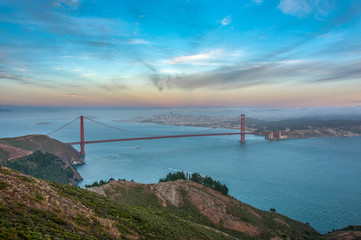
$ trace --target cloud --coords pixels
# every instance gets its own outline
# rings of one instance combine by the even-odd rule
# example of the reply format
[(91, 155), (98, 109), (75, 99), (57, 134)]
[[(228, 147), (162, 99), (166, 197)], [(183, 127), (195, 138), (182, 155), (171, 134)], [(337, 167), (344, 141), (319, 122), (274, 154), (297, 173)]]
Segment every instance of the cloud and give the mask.
[[(0, 21), (7, 23), (16, 24), (30, 31), (34, 31), (34, 29), (59, 36), (63, 35), (81, 38), (84, 40), (93, 41), (98, 41), (98, 38), (103, 39), (110, 36), (129, 36), (134, 30), (135, 26), (124, 21), (119, 18), (104, 17), (100, 17), (92, 14), (91, 16), (85, 14), (81, 15), (72, 13), (78, 11), (82, 4), (80, 0), (58, 0), (56, 5), (52, 4), (49, 4), (49, 1), (39, 1), (35, 4), (31, 4), (26, 1), (21, 1), (13, 2), (8, 6), (13, 8), (13, 12), (5, 13), (0, 15)], [(70, 8), (63, 10), (59, 10), (59, 5), (62, 7), (70, 6)]]
[(164, 63), (169, 64), (186, 64), (196, 62), (198, 62), (202, 60), (207, 60), (215, 58), (221, 51), (222, 50), (218, 49), (216, 50), (210, 51), (205, 53), (201, 53), (193, 55), (183, 56), (175, 57), (170, 60), (163, 61)]
[(119, 83), (114, 82), (109, 84), (104, 84), (100, 85), (101, 88), (107, 91), (113, 91), (124, 90), (128, 89), (128, 87), (124, 85)]
[(360, 79), (361, 77), (361, 68), (359, 67), (361, 64), (361, 60), (356, 60), (358, 61), (350, 62), (352, 63), (337, 64), (332, 65), (328, 70), (328, 74), (324, 74), (324, 76), (321, 76), (313, 81), (317, 82), (329, 82), (340, 81), (356, 79)]
[(113, 44), (108, 41), (95, 41), (83, 40), (85, 41), (81, 41), (80, 43), (85, 44), (96, 47), (112, 47), (115, 45)]
[(338, 63), (321, 61), (305, 61), (294, 59), (296, 60), (276, 61), (250, 65), (243, 65), (228, 67), (224, 67), (210, 71), (200, 73), (178, 76), (155, 74), (151, 74), (151, 79), (154, 85), (160, 90), (174, 88), (189, 90), (202, 89), (233, 89), (242, 88), (259, 85), (266, 85), (287, 82), (301, 82), (310, 84), (316, 82), (320, 83), (324, 82), (353, 80), (361, 78), (360, 60), (352, 62), (346, 62)]
[[(256, 58), (255, 60), (260, 62), (265, 61), (269, 61), (276, 58), (279, 60), (281, 57), (285, 58), (286, 54), (290, 53), (299, 47), (315, 39), (325, 35), (337, 28), (356, 19), (356, 18), (360, 16), (361, 12), (361, 4), (359, 3), (351, 6), (340, 15), (337, 16), (326, 21), (324, 25), (317, 31), (309, 33), (299, 37), (297, 41), (261, 56)], [(331, 53), (337, 49), (347, 49), (346, 44), (341, 44), (335, 48), (335, 47), (329, 50)]]
[(69, 6), (73, 8), (77, 8), (82, 5), (81, 4), (80, 0), (57, 0), (59, 1), (55, 1), (54, 4), (56, 6), (62, 7), (67, 6)]
[(259, 5), (263, 3), (263, 0), (252, 0), (253, 3), (255, 3)]
[(230, 15), (221, 20), (221, 24), (224, 26), (229, 25), (230, 24), (232, 19)]
[(89, 97), (87, 95), (75, 93), (67, 93), (61, 96), (66, 96), (77, 97), (82, 98)]
[(133, 39), (129, 41), (128, 40), (127, 44), (151, 44), (153, 43), (143, 39)]
[(327, 15), (332, 8), (333, 6), (331, 0), (281, 0), (280, 5), (279, 3), (278, 7), (284, 14), (291, 15), (299, 17), (303, 17), (308, 15), (313, 14), (317, 16), (323, 15)]
[(141, 63), (148, 69), (152, 72), (149, 76), (149, 78), (154, 86), (159, 90), (157, 91), (164, 91), (162, 90), (166, 87), (170, 88), (171, 82), (176, 82), (177, 77), (172, 77), (172, 75), (168, 74), (164, 74), (159, 72), (156, 67), (155, 67), (151, 64), (145, 61), (146, 60), (139, 59), (138, 61)]
[(0, 70), (0, 79), (8, 80), (16, 82), (19, 84), (24, 85), (29, 85), (39, 87), (49, 88), (51, 89), (55, 87), (55, 85), (49, 81), (45, 81), (41, 79), (36, 79), (32, 77), (28, 76), (21, 75), (17, 74), (14, 74), (6, 70)]
[(19, 75), (12, 74), (6, 71), (0, 71), (0, 79), (13, 80), (22, 84), (29, 84), (33, 83), (32, 79), (30, 78)]
[(281, 0), (280, 5), (279, 3), (278, 7), (284, 14), (291, 15), (300, 16), (307, 15), (313, 11), (307, 0)]

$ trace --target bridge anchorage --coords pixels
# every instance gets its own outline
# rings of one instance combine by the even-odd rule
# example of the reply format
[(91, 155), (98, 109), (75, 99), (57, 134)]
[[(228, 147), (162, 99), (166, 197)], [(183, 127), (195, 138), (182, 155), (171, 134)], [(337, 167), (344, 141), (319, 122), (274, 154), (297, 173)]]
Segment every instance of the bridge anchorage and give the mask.
[(98, 140), (86, 141), (84, 131), (84, 120), (86, 119), (98, 124), (117, 130), (129, 133), (137, 134), (141, 134), (144, 136), (144, 134), (126, 130), (122, 129), (99, 122), (87, 117), (81, 116), (75, 119), (61, 127), (47, 134), (48, 136), (61, 129), (69, 125), (79, 119), (80, 119), (80, 142), (69, 142), (66, 144), (73, 145), (80, 145), (80, 155), (85, 157), (85, 145), (88, 144), (114, 142), (129, 141), (148, 140), (174, 138), (200, 137), (211, 136), (239, 135), (240, 135), (240, 144), (246, 144), (245, 136), (246, 134), (259, 135), (266, 135), (266, 139), (272, 140), (273, 139), (281, 139), (282, 132), (246, 132), (245, 127), (245, 123), (246, 119), (245, 114), (241, 114), (240, 132), (226, 133), (200, 133), (203, 132), (209, 131), (213, 129), (209, 129), (199, 132), (191, 134), (175, 135), (151, 136), (144, 137), (128, 138), (113, 139), (105, 140)]

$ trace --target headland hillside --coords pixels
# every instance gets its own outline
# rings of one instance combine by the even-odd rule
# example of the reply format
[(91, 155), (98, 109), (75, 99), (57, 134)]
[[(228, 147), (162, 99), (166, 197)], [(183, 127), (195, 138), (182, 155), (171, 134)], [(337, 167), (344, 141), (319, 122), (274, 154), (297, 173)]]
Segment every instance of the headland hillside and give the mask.
[(163, 182), (156, 184), (141, 184), (131, 181), (118, 181), (112, 180), (101, 186), (87, 190), (63, 184), (42, 180), (22, 174), (17, 171), (4, 167), (0, 167), (0, 239), (156, 239), (256, 239), (337, 239), (358, 239), (361, 235), (361, 228), (357, 226), (352, 226), (323, 235), (319, 233), (306, 223), (302, 223), (272, 211), (262, 211), (201, 184), (186, 180)]
[[(246, 130), (253, 132), (284, 132), (288, 139), (292, 139), (316, 137), (342, 137), (361, 136), (361, 120), (339, 119), (327, 119), (307, 118), (278, 120), (263, 120), (246, 117)], [(212, 128), (240, 129), (240, 116), (233, 117), (217, 116), (208, 116), (202, 115), (198, 116), (173, 113), (166, 114), (157, 114), (148, 118), (138, 117), (126, 121), (132, 121), (141, 123), (180, 126), (188, 126)]]
[(29, 175), (49, 180), (73, 185), (77, 185), (82, 178), (75, 168), (72, 166), (83, 164), (83, 160), (72, 146), (68, 145), (44, 135), (29, 135), (25, 136), (10, 138), (4, 138), (0, 139), (0, 165), (12, 168)]

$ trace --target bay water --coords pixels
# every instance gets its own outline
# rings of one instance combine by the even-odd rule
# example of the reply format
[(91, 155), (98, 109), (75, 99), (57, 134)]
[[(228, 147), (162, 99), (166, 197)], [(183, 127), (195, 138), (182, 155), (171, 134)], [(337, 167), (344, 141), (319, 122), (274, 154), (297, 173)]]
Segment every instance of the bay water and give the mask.
[[(361, 137), (317, 138), (277, 141), (267, 141), (263, 137), (246, 135), (247, 144), (239, 144), (239, 136), (219, 136), (104, 143), (86, 145), (85, 165), (76, 167), (84, 179), (79, 185), (90, 184), (98, 180), (111, 178), (132, 180), (143, 183), (156, 183), (168, 173), (182, 170), (189, 173), (198, 172), (202, 175), (207, 175), (227, 185), (229, 189), (229, 194), (241, 201), (263, 210), (274, 208), (280, 213), (303, 222), (307, 222), (317, 230), (322, 233), (351, 225), (361, 225)], [(163, 135), (188, 134), (204, 131), (204, 128), (192, 127), (156, 125), (121, 121), (140, 116), (150, 116), (155, 113), (170, 112), (164, 109), (92, 109), (15, 108), (10, 112), (0, 112), (0, 138), (19, 136), (29, 134), (46, 134), (81, 115), (87, 116), (100, 122), (131, 131), (132, 133), (107, 128), (89, 121), (85, 122), (85, 140), (95, 140)], [(50, 136), (65, 142), (79, 141), (79, 121)], [(209, 132), (233, 132), (236, 130), (222, 129), (213, 129)]]

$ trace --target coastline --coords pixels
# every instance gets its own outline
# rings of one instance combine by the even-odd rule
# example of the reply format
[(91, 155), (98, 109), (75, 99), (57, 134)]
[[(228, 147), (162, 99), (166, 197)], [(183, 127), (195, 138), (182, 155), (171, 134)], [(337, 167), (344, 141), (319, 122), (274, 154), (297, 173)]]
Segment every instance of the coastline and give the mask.
[[(293, 130), (287, 131), (288, 138), (281, 139), (267, 139), (270, 140), (286, 140), (296, 139), (319, 138), (323, 138), (346, 137), (356, 137), (361, 136), (361, 133), (343, 130), (336, 128), (316, 128), (312, 130)], [(239, 127), (218, 127), (214, 125), (210, 124), (211, 125), (204, 126), (204, 124), (181, 124), (177, 123), (177, 124), (172, 123), (147, 121), (142, 120), (138, 122), (136, 119), (126, 120), (122, 122), (134, 122), (144, 124), (151, 124), (158, 125), (173, 126), (196, 127), (207, 128), (222, 129), (239, 130)], [(255, 131), (258, 129), (250, 128), (246, 128), (246, 131)], [(263, 131), (272, 131), (266, 129)], [(261, 134), (257, 136), (266, 136)]]

